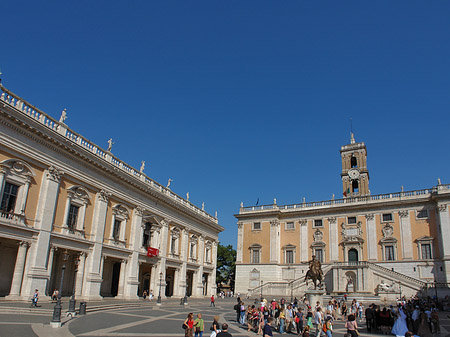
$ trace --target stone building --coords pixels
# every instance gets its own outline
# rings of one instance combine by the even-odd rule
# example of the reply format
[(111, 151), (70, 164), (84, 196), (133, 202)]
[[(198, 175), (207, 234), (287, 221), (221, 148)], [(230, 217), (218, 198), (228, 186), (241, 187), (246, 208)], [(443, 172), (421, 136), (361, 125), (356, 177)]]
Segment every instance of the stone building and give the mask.
[(327, 293), (332, 294), (354, 293), (363, 296), (397, 296), (401, 293), (409, 295), (426, 292), (437, 286), (436, 292), (444, 293), (450, 281), (450, 246), (445, 238), (450, 238), (450, 220), (448, 206), (450, 202), (450, 185), (442, 185), (439, 179), (437, 186), (427, 189), (376, 195), (370, 195), (366, 145), (362, 142), (356, 142), (352, 133), (350, 144), (341, 147), (343, 198), (317, 202), (306, 202), (288, 205), (278, 205), (275, 199), (273, 205), (247, 206), (241, 205), (239, 213), (235, 215), (238, 220), (238, 232), (236, 274), (236, 292), (252, 294), (301, 295), (306, 288), (304, 277), (313, 254), (322, 262)]
[(70, 295), (74, 292), (77, 298), (96, 299), (107, 297), (134, 299), (145, 290), (152, 290), (156, 297), (161, 289), (162, 296), (206, 296), (215, 293), (216, 261), (218, 234), (223, 230), (217, 219), (144, 174), (144, 165), (138, 171), (111, 154), (112, 141), (105, 151), (65, 125), (66, 110), (57, 121), (0, 85), (0, 257), (0, 295), (8, 298), (29, 299), (36, 288), (40, 290), (41, 296), (51, 294), (54, 289), (59, 289), (63, 272), (62, 296)]

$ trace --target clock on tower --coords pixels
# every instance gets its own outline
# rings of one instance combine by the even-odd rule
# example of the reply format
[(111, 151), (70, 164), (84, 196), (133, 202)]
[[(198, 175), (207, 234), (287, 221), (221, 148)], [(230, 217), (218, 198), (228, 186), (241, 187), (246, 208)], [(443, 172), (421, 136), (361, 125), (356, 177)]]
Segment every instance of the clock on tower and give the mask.
[(342, 162), (342, 171), (341, 176), (343, 184), (343, 193), (344, 197), (352, 197), (370, 195), (369, 184), (369, 174), (367, 168), (367, 152), (365, 144), (362, 142), (357, 143), (354, 138), (354, 134), (352, 132), (350, 144), (342, 146), (340, 151)]

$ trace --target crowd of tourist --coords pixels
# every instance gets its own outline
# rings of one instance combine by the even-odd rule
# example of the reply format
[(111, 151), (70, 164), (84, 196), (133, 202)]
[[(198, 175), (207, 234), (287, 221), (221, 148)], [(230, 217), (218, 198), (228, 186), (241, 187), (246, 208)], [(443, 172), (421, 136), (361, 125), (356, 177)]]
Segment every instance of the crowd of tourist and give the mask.
[(338, 320), (346, 321), (345, 326), (347, 330), (347, 336), (357, 337), (361, 328), (358, 324), (362, 325), (364, 315), (367, 332), (401, 336), (410, 335), (417, 335), (423, 337), (431, 337), (433, 333), (440, 333), (440, 328), (437, 307), (431, 299), (421, 300), (417, 298), (413, 298), (407, 301), (403, 298), (398, 301), (397, 305), (383, 306), (371, 304), (366, 307), (354, 298), (348, 305), (345, 297), (339, 300), (333, 299), (323, 306), (319, 303), (309, 303), (305, 296), (301, 301), (296, 298), (290, 301), (281, 298), (278, 302), (274, 299), (270, 302), (264, 299), (251, 304), (246, 304), (239, 297), (234, 309), (236, 313), (236, 320), (241, 326), (262, 336), (272, 336), (272, 329), (281, 334), (285, 333), (292, 333), (305, 337), (312, 335), (316, 337), (322, 336), (333, 337), (333, 323)]

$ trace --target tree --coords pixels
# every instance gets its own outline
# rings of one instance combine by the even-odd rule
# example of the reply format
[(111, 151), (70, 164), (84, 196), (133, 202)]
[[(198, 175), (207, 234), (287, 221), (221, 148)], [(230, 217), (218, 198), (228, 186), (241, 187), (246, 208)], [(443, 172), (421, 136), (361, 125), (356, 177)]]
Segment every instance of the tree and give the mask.
[(220, 289), (222, 285), (229, 285), (232, 291), (233, 289), (234, 291), (235, 271), (236, 251), (231, 245), (225, 246), (219, 244), (217, 254), (217, 267), (216, 280), (217, 288)]

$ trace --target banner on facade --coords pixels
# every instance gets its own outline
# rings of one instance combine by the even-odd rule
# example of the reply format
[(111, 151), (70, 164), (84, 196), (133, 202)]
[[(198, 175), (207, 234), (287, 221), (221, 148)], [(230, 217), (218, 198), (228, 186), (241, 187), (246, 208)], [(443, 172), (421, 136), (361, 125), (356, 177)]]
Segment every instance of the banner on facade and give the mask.
[(148, 246), (147, 256), (150, 257), (158, 256), (159, 254), (159, 250), (155, 248), (149, 247)]

